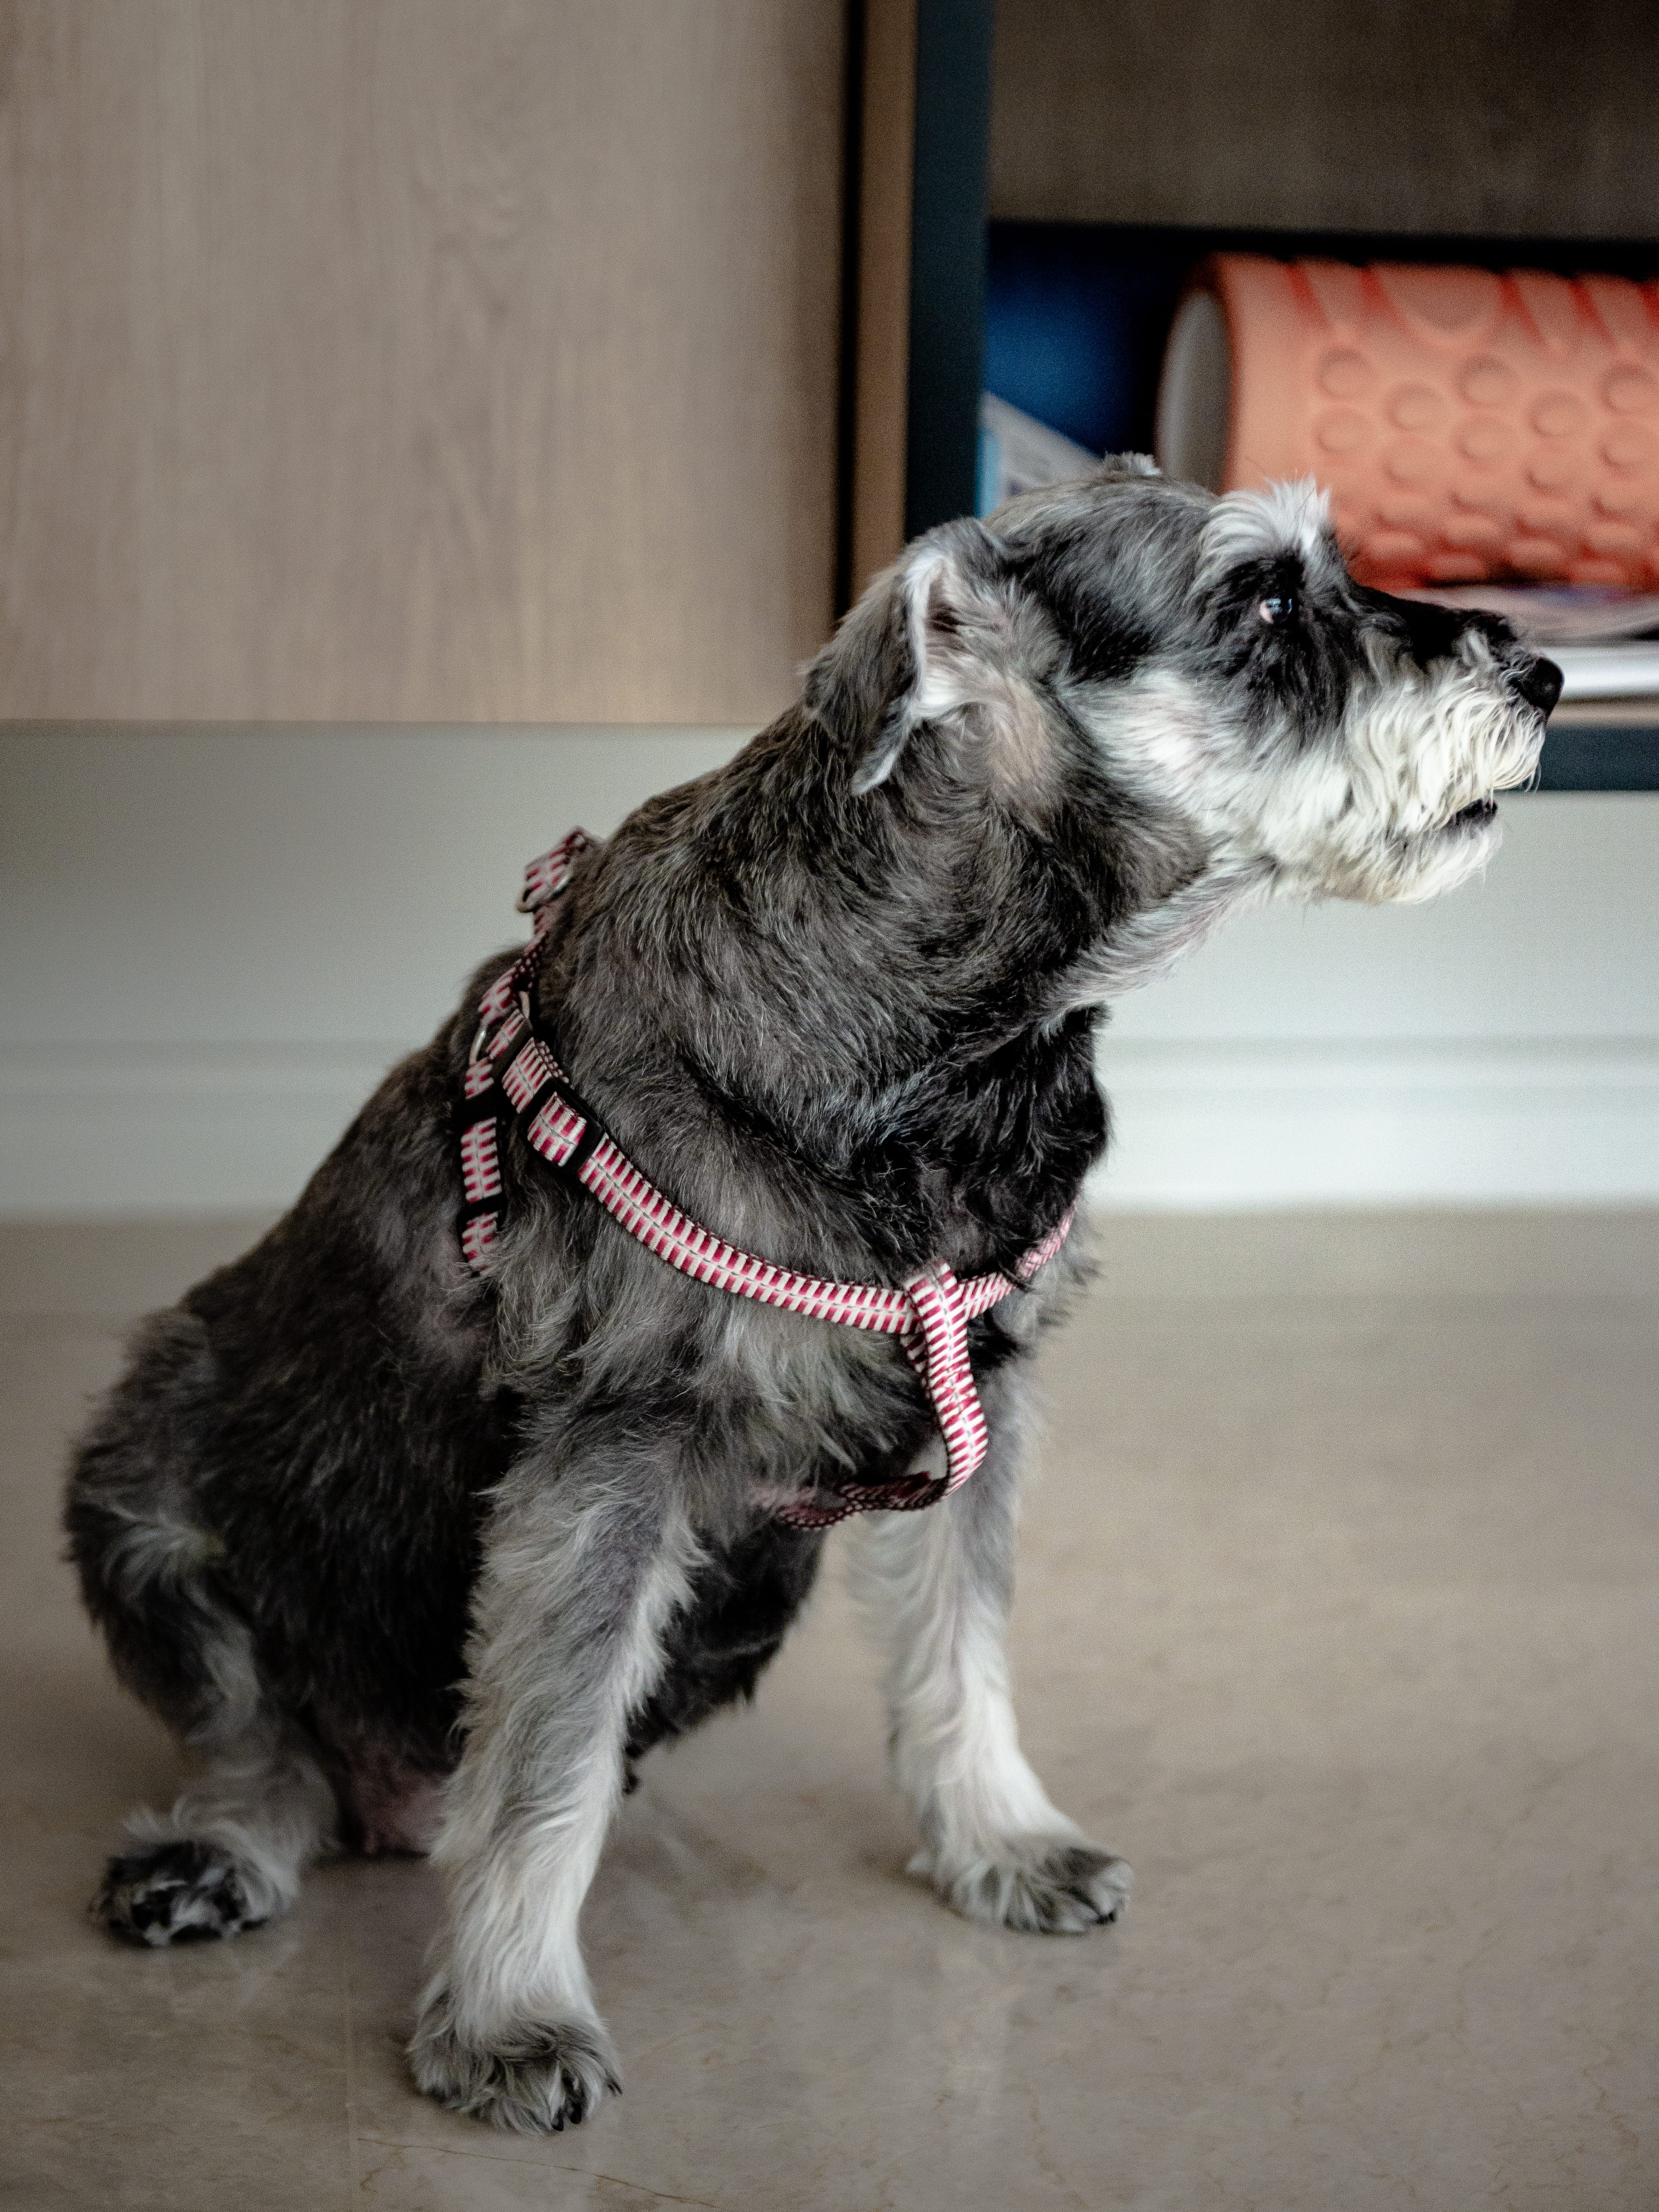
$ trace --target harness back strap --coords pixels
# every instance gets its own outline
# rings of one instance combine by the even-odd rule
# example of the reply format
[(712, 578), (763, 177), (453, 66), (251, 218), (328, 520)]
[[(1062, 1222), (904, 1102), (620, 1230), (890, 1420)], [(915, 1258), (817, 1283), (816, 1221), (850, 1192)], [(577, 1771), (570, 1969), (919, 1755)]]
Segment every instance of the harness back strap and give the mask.
[(534, 915), (532, 943), (479, 1000), (479, 1024), (464, 1078), (459, 1145), (465, 1200), (459, 1229), (463, 1255), (476, 1272), (488, 1273), (500, 1229), (500, 1093), (532, 1149), (586, 1188), (624, 1230), (668, 1265), (714, 1288), (837, 1324), (896, 1336), (922, 1381), (946, 1447), (946, 1473), (939, 1479), (917, 1474), (873, 1486), (848, 1482), (801, 1493), (777, 1508), (776, 1518), (793, 1527), (817, 1529), (864, 1510), (919, 1510), (965, 1483), (985, 1457), (988, 1437), (968, 1352), (967, 1326), (1029, 1280), (1060, 1249), (1073, 1224), (1071, 1212), (1016, 1267), (1014, 1278), (993, 1273), (963, 1282), (943, 1263), (924, 1269), (897, 1288), (817, 1279), (781, 1267), (732, 1245), (685, 1216), (622, 1152), (532, 1025), (529, 995), (556, 900), (591, 840), (578, 829), (528, 867), (519, 908)]

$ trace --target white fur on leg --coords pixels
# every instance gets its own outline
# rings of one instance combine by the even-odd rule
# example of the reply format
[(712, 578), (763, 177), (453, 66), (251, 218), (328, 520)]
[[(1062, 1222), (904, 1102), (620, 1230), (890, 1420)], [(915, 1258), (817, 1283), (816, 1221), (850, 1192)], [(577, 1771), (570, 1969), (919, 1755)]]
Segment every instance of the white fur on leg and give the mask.
[(443, 1826), (433, 1855), (448, 1879), (452, 1918), (425, 1994), (411, 2055), (419, 2084), (449, 2105), (527, 2131), (577, 2122), (619, 2083), (611, 2043), (596, 2013), (579, 1942), (578, 1919), (621, 1789), (627, 1717), (649, 1694), (661, 1666), (661, 1631), (686, 1595), (699, 1551), (683, 1515), (655, 1536), (649, 1559), (623, 1593), (606, 1587), (619, 1574), (615, 1507), (604, 1498), (574, 1509), (558, 1488), (531, 1497), (496, 1529), (480, 1592), (466, 1752), (447, 1792)]
[(1005, 1649), (1006, 1546), (1012, 1534), (1012, 1510), (984, 1506), (964, 1491), (921, 1513), (871, 1515), (860, 1531), (854, 1586), (890, 1656), (884, 1680), (896, 1778), (915, 1809), (925, 1841), (908, 1870), (927, 1879), (959, 1911), (990, 1923), (1053, 1932), (1074, 1932), (1118, 1917), (1127, 1899), (1129, 1876), (1125, 1863), (1091, 1843), (1076, 1824), (1054, 1807), (1019, 1748)]

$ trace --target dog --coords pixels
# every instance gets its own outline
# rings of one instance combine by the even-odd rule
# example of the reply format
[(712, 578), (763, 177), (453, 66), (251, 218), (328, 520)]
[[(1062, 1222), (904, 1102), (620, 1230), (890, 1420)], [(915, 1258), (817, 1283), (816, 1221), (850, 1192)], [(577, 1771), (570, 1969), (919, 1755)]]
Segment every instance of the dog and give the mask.
[[(1391, 598), (1354, 583), (1310, 485), (1212, 495), (1131, 458), (923, 536), (872, 586), (805, 674), (801, 698), (724, 769), (647, 803), (604, 845), (565, 849), (566, 885), (538, 905), (533, 962), (484, 967), (435, 1041), (392, 1071), (289, 1214), (253, 1250), (147, 1324), (74, 1462), (65, 1520), (84, 1595), (124, 1682), (163, 1715), (203, 1767), (168, 1816), (136, 1816), (94, 1905), (111, 1930), (151, 1945), (252, 1929), (291, 1905), (306, 1866), (327, 1850), (433, 1850), (449, 1895), (410, 2053), (419, 2087), (453, 2107), (531, 2131), (580, 2121), (619, 2081), (578, 1947), (577, 1920), (616, 1804), (645, 1752), (752, 1689), (812, 1584), (827, 1523), (857, 1508), (862, 1586), (884, 1650), (894, 1768), (921, 1827), (915, 1871), (975, 1920), (1077, 1933), (1122, 1911), (1127, 1869), (1053, 1805), (1018, 1748), (1003, 1646), (1031, 1347), (1087, 1276), (1083, 1231), (1060, 1240), (1108, 1131), (1093, 1049), (1105, 1002), (1164, 970), (1229, 916), (1272, 898), (1420, 901), (1480, 869), (1497, 848), (1496, 793), (1530, 779), (1561, 678), (1497, 618)], [(503, 1027), (544, 1042), (567, 1132), (591, 1124), (712, 1249), (755, 1255), (746, 1293), (680, 1270), (514, 1120), (492, 1123), (493, 1186), (464, 1194), (457, 1139)], [(788, 1270), (910, 1316), (901, 1339), (768, 1301), (762, 1282)], [(489, 1212), (488, 1249), (462, 1250), (466, 1199)]]

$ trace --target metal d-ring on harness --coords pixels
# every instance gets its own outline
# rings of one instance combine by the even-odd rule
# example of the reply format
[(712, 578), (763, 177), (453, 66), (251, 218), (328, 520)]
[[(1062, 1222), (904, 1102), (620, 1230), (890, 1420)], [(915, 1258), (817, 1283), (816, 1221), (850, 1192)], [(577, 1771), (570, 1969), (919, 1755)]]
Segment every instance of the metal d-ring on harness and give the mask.
[(735, 1248), (687, 1217), (632, 1164), (580, 1096), (531, 1022), (530, 994), (557, 898), (591, 839), (575, 829), (527, 869), (519, 910), (532, 915), (534, 934), (525, 951), (484, 993), (465, 1079), (459, 1145), (465, 1197), (459, 1231), (462, 1253), (476, 1272), (488, 1273), (500, 1222), (499, 1090), (532, 1150), (586, 1188), (628, 1233), (677, 1270), (717, 1289), (834, 1323), (896, 1336), (922, 1381), (945, 1444), (946, 1473), (938, 1479), (916, 1474), (882, 1484), (840, 1483), (789, 1500), (777, 1509), (776, 1518), (794, 1528), (823, 1528), (859, 1510), (922, 1509), (959, 1487), (984, 1460), (988, 1437), (967, 1350), (967, 1325), (1034, 1277), (1066, 1241), (1073, 1217), (1069, 1213), (1017, 1267), (1014, 1278), (994, 1273), (961, 1281), (942, 1263), (920, 1272), (898, 1289), (806, 1277)]

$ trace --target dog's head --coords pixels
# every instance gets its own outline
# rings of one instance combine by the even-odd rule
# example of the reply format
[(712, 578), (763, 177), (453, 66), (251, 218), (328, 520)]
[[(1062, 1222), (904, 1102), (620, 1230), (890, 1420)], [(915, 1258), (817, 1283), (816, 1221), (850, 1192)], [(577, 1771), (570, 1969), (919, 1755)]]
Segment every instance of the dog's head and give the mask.
[(854, 790), (873, 793), (896, 775), (924, 724), (953, 732), (962, 759), (1012, 799), (1039, 796), (1053, 763), (1085, 752), (1109, 787), (1199, 862), (1199, 874), (1303, 897), (1419, 901), (1455, 884), (1488, 860), (1498, 840), (1495, 794), (1532, 776), (1559, 672), (1522, 647), (1503, 620), (1400, 599), (1358, 586), (1347, 574), (1321, 495), (1306, 483), (1215, 496), (1130, 459), (1079, 483), (1012, 500), (985, 524), (956, 522), (921, 538), (872, 588), (809, 678), (807, 697), (853, 735)]

